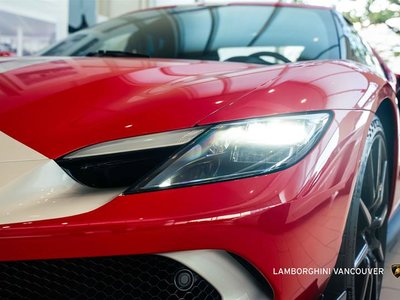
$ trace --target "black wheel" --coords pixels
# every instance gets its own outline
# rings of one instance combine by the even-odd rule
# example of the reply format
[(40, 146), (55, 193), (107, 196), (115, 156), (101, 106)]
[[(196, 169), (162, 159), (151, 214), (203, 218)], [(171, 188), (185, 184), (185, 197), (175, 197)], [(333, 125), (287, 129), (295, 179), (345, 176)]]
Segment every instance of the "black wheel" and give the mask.
[[(336, 268), (358, 268), (364, 270), (371, 268), (384, 268), (387, 228), (387, 218), (389, 194), (388, 151), (387, 153), (385, 133), (379, 118), (375, 117), (370, 126), (366, 142), (364, 147), (362, 159), (352, 200)], [(324, 299), (355, 299), (359, 300), (366, 299), (379, 299), (380, 291), (384, 272), (369, 273), (362, 273), (357, 275), (333, 275), (328, 285)]]

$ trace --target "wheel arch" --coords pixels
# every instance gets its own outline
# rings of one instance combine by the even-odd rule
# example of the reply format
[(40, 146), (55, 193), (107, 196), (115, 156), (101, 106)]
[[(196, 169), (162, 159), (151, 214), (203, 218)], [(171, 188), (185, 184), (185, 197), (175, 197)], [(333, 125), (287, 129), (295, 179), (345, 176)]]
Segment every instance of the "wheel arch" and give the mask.
[(386, 137), (386, 141), (388, 145), (388, 150), (389, 154), (388, 156), (390, 160), (388, 164), (390, 168), (390, 201), (389, 205), (390, 209), (389, 214), (392, 210), (395, 198), (396, 185), (398, 170), (398, 159), (399, 147), (397, 138), (389, 138), (398, 136), (398, 113), (397, 108), (390, 99), (386, 98), (380, 103), (378, 108), (376, 114), (379, 118), (383, 126)]

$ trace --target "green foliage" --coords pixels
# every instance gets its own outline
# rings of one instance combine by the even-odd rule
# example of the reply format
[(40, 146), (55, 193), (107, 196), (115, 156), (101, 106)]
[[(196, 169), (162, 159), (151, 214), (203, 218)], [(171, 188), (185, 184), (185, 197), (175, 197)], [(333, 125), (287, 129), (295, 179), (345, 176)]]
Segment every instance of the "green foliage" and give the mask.
[[(363, 20), (369, 20), (371, 24), (376, 24), (383, 23), (387, 20), (394, 17), (398, 17), (399, 16), (399, 12), (398, 11), (394, 11), (387, 9), (377, 12), (372, 12), (370, 9), (371, 5), (376, 1), (374, 0), (368, 0), (366, 4), (365, 13), (364, 17), (363, 15)], [(399, 0), (387, 0), (391, 3), (396, 4), (400, 4)]]
[(375, 13), (376, 12), (369, 12), (366, 17), (370, 20), (371, 24), (374, 24), (383, 23), (387, 20), (391, 18), (396, 17), (399, 15), (397, 14), (399, 13), (388, 10), (383, 10), (383, 11)]
[[(383, 10), (379, 12), (372, 12), (370, 9), (371, 5), (377, 0), (368, 0), (366, 3), (364, 12), (361, 16), (356, 14), (356, 12), (354, 11), (343, 12), (343, 15), (353, 23), (362, 23), (365, 21), (369, 21), (370, 24), (376, 24), (383, 23), (387, 20), (394, 17), (400, 17), (400, 11), (394, 11), (387, 9)], [(400, 0), (388, 0), (388, 2), (395, 4), (400, 5)], [(306, 3), (306, 0), (294, 0), (291, 2), (298, 3)]]

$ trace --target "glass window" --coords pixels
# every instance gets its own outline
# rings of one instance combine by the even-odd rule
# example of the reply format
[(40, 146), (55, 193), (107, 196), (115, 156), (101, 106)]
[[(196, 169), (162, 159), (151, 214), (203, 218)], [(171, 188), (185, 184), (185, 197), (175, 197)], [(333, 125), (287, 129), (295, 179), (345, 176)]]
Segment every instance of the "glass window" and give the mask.
[(211, 47), (212, 50), (217, 50), (221, 48), (243, 46), (252, 46), (252, 42), (257, 36), (273, 13), (276, 9), (266, 6), (241, 7), (235, 6), (228, 6), (226, 7), (222, 7), (214, 10), (216, 26), (215, 27), (215, 35)]
[(385, 78), (385, 74), (381, 67), (379, 62), (372, 52), (369, 46), (365, 44), (357, 32), (352, 25), (349, 23), (345, 25), (346, 46), (347, 58), (364, 64), (370, 67), (380, 75)]
[(279, 7), (264, 5), (225, 5), (223, 6), (199, 6), (157, 9), (131, 13), (98, 25), (84, 31), (86, 37), (79, 39), (75, 37), (79, 32), (71, 36), (64, 42), (42, 53), (42, 55), (53, 55), (64, 56), (73, 55), (82, 56), (101, 50), (114, 50), (145, 54), (152, 57), (232, 61), (252, 63), (271, 64), (317, 59), (334, 58), (339, 58), (338, 40), (332, 15), (329, 10), (319, 9), (288, 7)]
[(275, 10), (275, 14), (271, 16), (269, 25), (262, 32), (254, 44), (255, 46), (260, 45), (265, 45), (277, 47), (302, 47), (303, 50), (297, 60), (333, 59), (338, 57), (339, 47), (334, 21), (330, 11), (326, 10), (309, 9), (287, 8), (282, 7)]
[(173, 16), (176, 18), (178, 27), (180, 31), (181, 41), (181, 55), (188, 55), (197, 56), (201, 55), (204, 51), (211, 33), (212, 24), (211, 19), (211, 15), (210, 10), (206, 9), (196, 9), (194, 10), (177, 10), (173, 12)]

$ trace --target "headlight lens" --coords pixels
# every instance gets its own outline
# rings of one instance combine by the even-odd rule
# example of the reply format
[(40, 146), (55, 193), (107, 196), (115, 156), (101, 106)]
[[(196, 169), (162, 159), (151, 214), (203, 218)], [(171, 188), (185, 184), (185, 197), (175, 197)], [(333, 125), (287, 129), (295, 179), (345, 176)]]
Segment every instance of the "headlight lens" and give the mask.
[(329, 123), (330, 114), (326, 112), (314, 113), (262, 118), (216, 125), (203, 134), (177, 154), (150, 177), (128, 192), (133, 192), (219, 181), (263, 174), (284, 169), (294, 164), (304, 157), (319, 140)]

